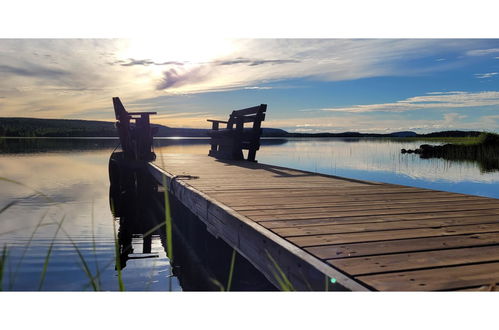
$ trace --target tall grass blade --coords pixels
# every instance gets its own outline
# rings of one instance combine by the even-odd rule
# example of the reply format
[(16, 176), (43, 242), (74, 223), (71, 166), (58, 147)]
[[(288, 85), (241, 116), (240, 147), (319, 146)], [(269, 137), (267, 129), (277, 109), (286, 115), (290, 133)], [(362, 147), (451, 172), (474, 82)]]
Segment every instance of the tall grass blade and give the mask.
[(274, 267), (277, 271), (277, 273), (273, 271), (274, 276), (278, 283), (279, 283), (281, 291), (295, 291), (294, 287), (285, 274), (274, 259), (266, 249), (265, 251), (268, 257), (271, 261)]
[[(14, 286), (19, 268), (24, 259), (27, 252), (29, 248), (30, 247), (36, 233), (41, 226), (48, 213), (48, 209), (40, 219), (31, 234), (27, 243), (24, 248), (22, 253), (16, 265), (13, 273), (11, 278), (9, 282), (9, 290), (12, 290)], [(56, 223), (51, 223), (54, 224)]]
[[(83, 285), (83, 290), (85, 290), (91, 286), (92, 286), (95, 281), (99, 278), (103, 271), (104, 271), (109, 267), (116, 262), (115, 259), (116, 258), (114, 258), (110, 260), (103, 266), (102, 266), (97, 270), (95, 275), (90, 277), (89, 280), (89, 281), (84, 287)], [(96, 282), (99, 283), (99, 282), (100, 281)]]
[(54, 243), (65, 219), (64, 215), (61, 220), (58, 224), (58, 226), (49, 246), (49, 248), (45, 257), (44, 263), (42, 271), (38, 288), (39, 292), (42, 289), (43, 285), (45, 279), (49, 261), (53, 247)]
[(163, 177), (164, 194), (165, 206), (165, 217), (166, 233), (167, 253), (169, 260), (170, 258), (170, 263), (173, 263), (173, 253), (172, 230), (172, 222), (170, 205), (168, 191), (169, 190), (167, 184), (166, 176), (164, 174)]
[(78, 255), (83, 269), (85, 273), (90, 280), (94, 291), (99, 291), (99, 287), (97, 282), (96, 282), (94, 277), (93, 277), (86, 261), (77, 245), (75, 243), (70, 236), (64, 229), (65, 228), (61, 228), (61, 229), (68, 239), (74, 248)]
[(225, 290), (230, 291), (232, 283), (233, 274), (235, 262), (236, 256), (236, 251), (237, 250), (233, 249), (233, 253), (232, 254), (230, 267), (228, 279), (227, 288), (227, 289)]
[(0, 181), (3, 181), (15, 184), (29, 189), (39, 195), (43, 197), (48, 201), (55, 203), (57, 203), (55, 200), (44, 193), (29, 186), (18, 181), (10, 179), (4, 177), (0, 177)]
[(225, 291), (225, 289), (223, 285), (217, 280), (212, 278), (210, 278), (210, 281), (220, 288), (220, 291)]
[(0, 258), (0, 291), (3, 291), (3, 276), (5, 267), (7, 260), (8, 252), (8, 248), (6, 244), (5, 244), (2, 250), (2, 254)]
[[(95, 229), (94, 218), (94, 200), (92, 197), (91, 212), (91, 220), (92, 240), (92, 244), (94, 255), (94, 260), (97, 274), (100, 274), (99, 269), (99, 268), (96, 245), (95, 236), (95, 232), (94, 227)], [(97, 279), (98, 283), (98, 287), (101, 287), (100, 279), (100, 275)]]
[(16, 200), (10, 202), (0, 209), (0, 214), (2, 213), (11, 207), (18, 203), (18, 201)]

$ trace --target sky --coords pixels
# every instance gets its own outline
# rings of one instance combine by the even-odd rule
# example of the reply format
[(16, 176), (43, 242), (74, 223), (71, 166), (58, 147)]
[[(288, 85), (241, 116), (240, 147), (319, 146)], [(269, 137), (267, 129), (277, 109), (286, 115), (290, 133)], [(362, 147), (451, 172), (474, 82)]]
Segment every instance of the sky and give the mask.
[(0, 39), (0, 117), (60, 118), (113, 121), (114, 117), (111, 97), (118, 96), (129, 111), (156, 111), (153, 122), (173, 127), (210, 128), (206, 119), (225, 119), (231, 111), (264, 103), (268, 105), (267, 116), (264, 127), (282, 128), (291, 132), (337, 132), (354, 131), (379, 133), (410, 130), (421, 133), (453, 129), (499, 131), (499, 39), (239, 39), (189, 37), (185, 38), (123, 39)]

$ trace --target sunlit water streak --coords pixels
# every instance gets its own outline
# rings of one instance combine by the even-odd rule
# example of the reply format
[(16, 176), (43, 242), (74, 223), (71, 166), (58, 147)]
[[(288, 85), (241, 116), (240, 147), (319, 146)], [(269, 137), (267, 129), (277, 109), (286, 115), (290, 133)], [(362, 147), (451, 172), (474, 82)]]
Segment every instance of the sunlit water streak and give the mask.
[[(117, 144), (117, 140), (62, 140), (52, 139), (45, 142), (36, 140), (26, 141), (11, 140), (0, 143), (0, 176), (21, 182), (33, 189), (5, 182), (0, 182), (0, 208), (12, 201), (17, 203), (0, 215), (0, 250), (6, 243), (9, 251), (3, 283), (3, 289), (24, 290), (37, 290), (45, 256), (51, 244), (56, 228), (55, 222), (64, 218), (64, 228), (71, 238), (72, 242), (60, 231), (54, 243), (43, 290), (92, 290), (88, 279), (83, 270), (73, 244), (77, 246), (87, 262), (91, 272), (95, 274), (98, 267), (101, 272), (100, 285), (103, 290), (118, 290), (117, 276), (114, 265), (113, 219), (109, 208), (108, 193), (109, 185), (107, 167), (109, 155)], [(499, 198), (499, 172), (482, 173), (477, 165), (471, 162), (454, 162), (438, 159), (424, 160), (413, 154), (400, 154), (400, 148), (416, 149), (422, 142), (400, 142), (388, 140), (360, 139), (275, 139), (264, 142), (257, 156), (259, 162), (346, 177), (472, 194)], [(158, 237), (153, 237), (152, 252), (158, 254), (158, 258), (128, 260), (123, 276), (126, 290), (181, 290), (178, 279), (171, 277), (170, 264)], [(164, 139), (156, 141), (156, 153), (183, 153), (208, 154), (209, 140)], [(34, 228), (45, 214), (44, 225), (39, 228), (25, 251)], [(142, 252), (141, 240), (134, 239), (135, 252)], [(34, 190), (42, 192), (45, 196), (36, 195)]]

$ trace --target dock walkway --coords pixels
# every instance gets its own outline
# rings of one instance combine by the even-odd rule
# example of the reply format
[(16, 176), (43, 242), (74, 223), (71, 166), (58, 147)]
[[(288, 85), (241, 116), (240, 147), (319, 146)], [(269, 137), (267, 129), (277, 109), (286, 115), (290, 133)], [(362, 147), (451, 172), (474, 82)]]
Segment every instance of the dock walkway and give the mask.
[(486, 288), (499, 280), (499, 200), (495, 199), (382, 183), (349, 179), (245, 161), (221, 161), (208, 156), (185, 154), (165, 154), (149, 165), (149, 170), (160, 184), (165, 174), (171, 193), (205, 223), (208, 231), (237, 250), (278, 287), (283, 283), (282, 271), (297, 290), (325, 290), (328, 282), (328, 289), (363, 291), (473, 290)]

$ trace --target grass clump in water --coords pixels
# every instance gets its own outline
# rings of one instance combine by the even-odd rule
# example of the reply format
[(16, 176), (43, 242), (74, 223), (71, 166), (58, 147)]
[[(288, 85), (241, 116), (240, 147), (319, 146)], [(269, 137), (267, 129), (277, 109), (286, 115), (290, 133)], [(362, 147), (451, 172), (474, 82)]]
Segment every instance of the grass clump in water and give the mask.
[(499, 171), (499, 134), (485, 132), (480, 134), (477, 138), (469, 138), (474, 139), (473, 142), (467, 143), (452, 143), (441, 145), (434, 145), (424, 144), (415, 150), (408, 150), (402, 149), (402, 153), (414, 153), (419, 154), (421, 158), (425, 159), (434, 158), (440, 158), (452, 161), (464, 161), (477, 162), (482, 173), (485, 172)]

